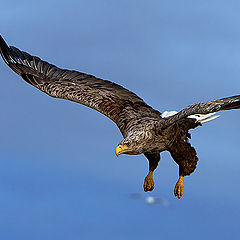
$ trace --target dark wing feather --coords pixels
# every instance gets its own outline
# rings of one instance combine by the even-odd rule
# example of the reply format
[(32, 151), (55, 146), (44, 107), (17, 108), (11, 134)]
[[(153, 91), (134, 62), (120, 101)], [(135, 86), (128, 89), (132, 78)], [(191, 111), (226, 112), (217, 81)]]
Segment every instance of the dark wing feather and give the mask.
[(206, 102), (197, 104), (194, 104), (187, 107), (175, 115), (167, 118), (165, 120), (161, 127), (165, 128), (178, 121), (191, 115), (196, 114), (204, 114), (213, 113), (219, 111), (225, 110), (240, 109), (240, 95), (236, 95), (238, 96), (234, 96), (220, 99), (213, 101)]
[(148, 117), (157, 119), (161, 119), (160, 113), (149, 106), (140, 98), (137, 95), (121, 86), (109, 81), (100, 79), (88, 74), (62, 69), (46, 62), (35, 56), (33, 56), (14, 47), (8, 47), (2, 37), (0, 35), (0, 51), (4, 60), (10, 68), (22, 77), (25, 81), (39, 89), (50, 96), (74, 101), (92, 108), (107, 116), (115, 122), (123, 134), (131, 121), (141, 118)]

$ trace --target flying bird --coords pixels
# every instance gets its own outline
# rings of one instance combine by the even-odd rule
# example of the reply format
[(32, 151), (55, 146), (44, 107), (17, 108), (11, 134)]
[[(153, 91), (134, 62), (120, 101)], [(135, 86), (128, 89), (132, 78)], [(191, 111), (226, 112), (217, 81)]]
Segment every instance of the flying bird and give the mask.
[(116, 155), (125, 154), (133, 155), (144, 154), (149, 162), (149, 171), (144, 181), (144, 191), (152, 191), (154, 187), (153, 172), (157, 167), (160, 160), (160, 153), (164, 151), (169, 151), (173, 159), (179, 166), (179, 178), (175, 186), (174, 191), (175, 196), (180, 199), (183, 194), (183, 178), (195, 171), (198, 160), (197, 153), (189, 142), (190, 137), (189, 130), (202, 125), (202, 123), (215, 119), (217, 117), (215, 113), (222, 110), (240, 109), (240, 95), (202, 103), (194, 104), (187, 107), (179, 112), (173, 111), (161, 113), (150, 106), (134, 93), (119, 85), (110, 81), (101, 79), (89, 74), (71, 70), (61, 69), (40, 59), (39, 57), (33, 56), (12, 46), (9, 47), (0, 35), (0, 52), (5, 63), (28, 83), (52, 97), (70, 100), (85, 105), (98, 111), (114, 121), (123, 135), (123, 139), (115, 149)]

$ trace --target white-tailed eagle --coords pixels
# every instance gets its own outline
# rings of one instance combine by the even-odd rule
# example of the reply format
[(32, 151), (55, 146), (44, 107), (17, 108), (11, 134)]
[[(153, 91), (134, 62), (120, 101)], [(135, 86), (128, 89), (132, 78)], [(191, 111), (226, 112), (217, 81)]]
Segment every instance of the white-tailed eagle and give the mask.
[(115, 149), (116, 155), (125, 154), (135, 155), (143, 153), (149, 162), (149, 172), (144, 181), (144, 191), (152, 191), (154, 187), (153, 172), (157, 167), (160, 160), (160, 153), (163, 151), (169, 151), (173, 159), (179, 166), (179, 179), (176, 184), (174, 191), (175, 196), (179, 198), (183, 195), (183, 177), (189, 175), (196, 169), (198, 158), (195, 150), (190, 144), (188, 140), (190, 137), (189, 130), (198, 127), (203, 123), (218, 117), (213, 115), (216, 111), (236, 109), (240, 109), (240, 95), (202, 103), (194, 104), (187, 107), (179, 112), (165, 112), (162, 114), (145, 103), (142, 99), (132, 92), (115, 83), (95, 77), (91, 75), (75, 71), (61, 69), (38, 58), (11, 46), (7, 45), (0, 35), (0, 52), (6, 64), (14, 71), (22, 77), (25, 81), (52, 97), (65, 99), (77, 102), (92, 108), (102, 113), (114, 121), (120, 130), (124, 138)]

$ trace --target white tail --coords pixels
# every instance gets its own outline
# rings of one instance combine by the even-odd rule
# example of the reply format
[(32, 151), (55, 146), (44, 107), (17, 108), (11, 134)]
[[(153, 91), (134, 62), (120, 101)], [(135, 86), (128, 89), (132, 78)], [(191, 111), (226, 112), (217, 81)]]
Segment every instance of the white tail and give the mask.
[[(203, 123), (214, 120), (215, 119), (219, 117), (221, 115), (214, 115), (217, 113), (210, 113), (208, 114), (196, 114), (189, 116), (188, 117), (188, 118), (192, 118), (195, 119), (202, 124)], [(161, 116), (163, 117), (161, 118), (166, 118), (174, 115), (179, 112), (175, 111), (165, 111)]]

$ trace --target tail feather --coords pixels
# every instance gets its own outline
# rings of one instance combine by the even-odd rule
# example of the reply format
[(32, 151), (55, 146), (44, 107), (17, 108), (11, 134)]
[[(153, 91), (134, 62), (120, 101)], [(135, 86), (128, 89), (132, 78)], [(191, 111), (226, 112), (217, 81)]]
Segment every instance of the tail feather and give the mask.
[(217, 113), (210, 113), (208, 114), (195, 114), (188, 117), (188, 118), (192, 118), (197, 120), (197, 122), (200, 122), (202, 124), (213, 120), (221, 116), (219, 115), (214, 115)]
[[(191, 118), (196, 120), (198, 122), (202, 124), (213, 120), (221, 116), (219, 115), (214, 115), (217, 113), (215, 112), (216, 113), (202, 114), (196, 114), (188, 116), (187, 118)], [(164, 113), (163, 111), (162, 117), (165, 118), (172, 116), (178, 113), (177, 111), (165, 111)]]

